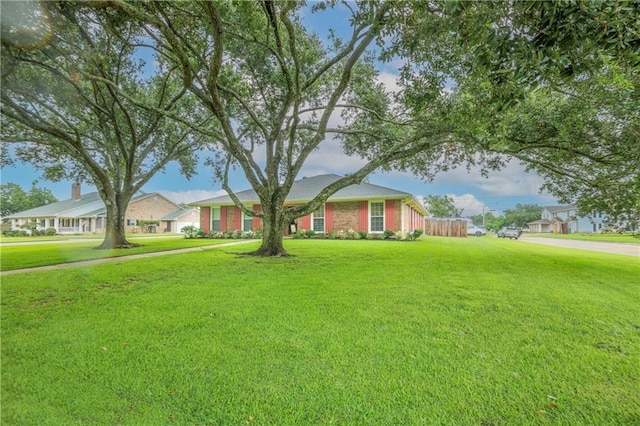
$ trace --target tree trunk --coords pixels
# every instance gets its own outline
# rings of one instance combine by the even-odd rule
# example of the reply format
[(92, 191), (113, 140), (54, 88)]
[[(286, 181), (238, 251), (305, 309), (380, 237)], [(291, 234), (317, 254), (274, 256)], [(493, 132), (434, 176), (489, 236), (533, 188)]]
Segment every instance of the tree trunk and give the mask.
[(266, 208), (263, 212), (263, 234), (261, 246), (256, 251), (248, 253), (250, 255), (268, 257), (277, 257), (290, 256), (283, 246), (283, 232), (285, 224), (281, 205), (277, 206), (266, 206)]
[(134, 244), (127, 241), (125, 233), (125, 213), (129, 203), (125, 203), (122, 207), (120, 203), (114, 202), (116, 203), (106, 203), (107, 211), (105, 234), (105, 237), (101, 245), (94, 249), (99, 250), (139, 247), (139, 244)]

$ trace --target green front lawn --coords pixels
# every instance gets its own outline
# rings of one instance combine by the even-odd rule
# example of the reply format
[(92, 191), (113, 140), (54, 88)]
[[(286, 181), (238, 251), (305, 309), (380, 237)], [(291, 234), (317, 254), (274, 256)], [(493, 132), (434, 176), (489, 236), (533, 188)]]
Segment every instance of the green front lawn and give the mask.
[(2, 423), (14, 425), (156, 424), (195, 425), (402, 425), (425, 424), (470, 425), (576, 424), (621, 425), (640, 423), (640, 287), (638, 262), (625, 256), (557, 249), (493, 238), (423, 238), (416, 242), (294, 240), (285, 242), (294, 258), (260, 259), (237, 255), (255, 247), (251, 245), (45, 272), (10, 275), (2, 278)]
[(0, 253), (1, 259), (0, 270), (4, 271), (73, 262), (131, 255), (213, 245), (232, 242), (237, 240), (219, 239), (189, 239), (173, 237), (152, 237), (148, 238), (138, 238), (129, 240), (133, 243), (141, 244), (141, 246), (125, 249), (103, 250), (94, 250), (100, 243), (95, 241), (89, 242), (66, 242), (34, 244), (25, 245), (19, 244), (7, 244), (0, 246)]
[(599, 241), (604, 242), (627, 243), (640, 244), (640, 239), (635, 237), (630, 233), (621, 234), (613, 233), (606, 234), (588, 233), (557, 234), (549, 233), (527, 233), (523, 235), (525, 236), (551, 238), (576, 240)]
[[(89, 239), (94, 240), (103, 240), (105, 235), (103, 234), (78, 234), (76, 235), (65, 235), (43, 236), (37, 236), (11, 237), (0, 235), (0, 243), (5, 244), (31, 242), (58, 241), (81, 240), (85, 240)], [(174, 233), (157, 233), (153, 234), (147, 233), (127, 233), (126, 238), (135, 240), (138, 238), (162, 238), (184, 236), (184, 234)]]

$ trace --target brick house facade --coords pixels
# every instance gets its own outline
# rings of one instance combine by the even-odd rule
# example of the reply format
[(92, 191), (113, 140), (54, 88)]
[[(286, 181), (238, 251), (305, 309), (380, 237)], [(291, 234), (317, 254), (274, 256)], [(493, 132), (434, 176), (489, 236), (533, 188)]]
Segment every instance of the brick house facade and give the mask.
[[(313, 230), (317, 232), (346, 231), (352, 230), (379, 234), (385, 230), (407, 233), (417, 229), (424, 230), (424, 218), (427, 213), (421, 203), (410, 194), (392, 189), (366, 183), (346, 187), (332, 195), (323, 206), (314, 213), (295, 219), (296, 230)], [(232, 201), (229, 196), (226, 195), (190, 204), (200, 207), (200, 226), (203, 231), (254, 231), (262, 229), (261, 219), (253, 216), (245, 215)], [(310, 200), (322, 189), (341, 177), (334, 175), (323, 175), (295, 181), (284, 208), (302, 204)], [(235, 193), (242, 203), (256, 212), (260, 211), (257, 196), (253, 190)], [(291, 232), (288, 228), (282, 230), (285, 234)]]

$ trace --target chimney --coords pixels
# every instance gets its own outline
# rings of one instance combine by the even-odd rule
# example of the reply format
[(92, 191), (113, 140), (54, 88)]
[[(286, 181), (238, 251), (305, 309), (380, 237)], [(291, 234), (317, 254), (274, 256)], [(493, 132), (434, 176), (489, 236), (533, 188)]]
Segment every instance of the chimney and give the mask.
[(72, 194), (71, 196), (72, 200), (80, 200), (81, 198), (81, 188), (80, 183), (77, 182), (72, 184)]

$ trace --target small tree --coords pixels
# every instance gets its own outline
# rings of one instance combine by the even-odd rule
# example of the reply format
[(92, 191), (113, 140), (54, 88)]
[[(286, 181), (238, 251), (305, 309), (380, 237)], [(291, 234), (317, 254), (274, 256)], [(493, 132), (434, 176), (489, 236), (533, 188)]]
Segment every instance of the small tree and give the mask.
[(428, 195), (422, 199), (426, 208), (432, 216), (440, 218), (452, 218), (461, 217), (463, 210), (456, 207), (452, 198), (446, 195), (439, 196), (433, 195)]

